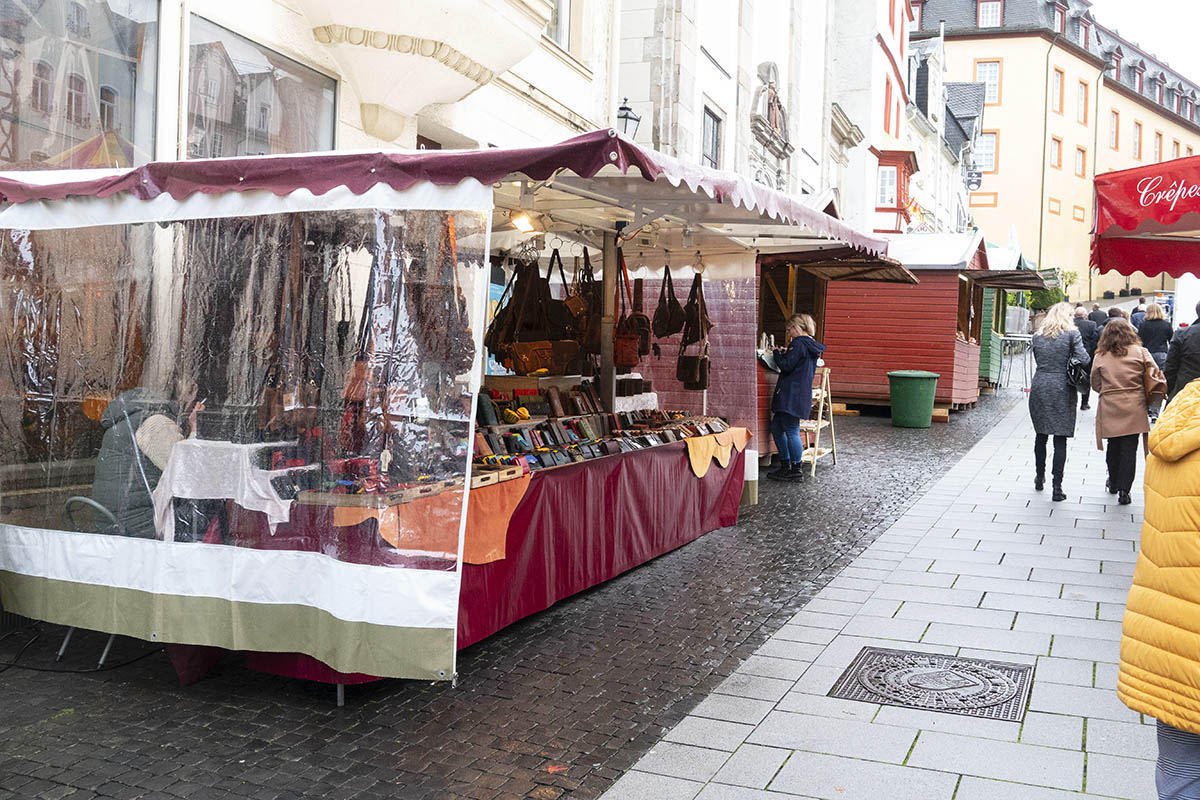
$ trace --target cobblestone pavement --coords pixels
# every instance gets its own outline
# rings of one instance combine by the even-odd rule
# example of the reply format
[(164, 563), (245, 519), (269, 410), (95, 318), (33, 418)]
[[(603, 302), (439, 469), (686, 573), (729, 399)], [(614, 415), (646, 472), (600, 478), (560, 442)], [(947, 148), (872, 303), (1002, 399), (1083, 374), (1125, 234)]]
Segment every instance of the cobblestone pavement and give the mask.
[[(786, 800), (791, 797), (849, 800), (1084, 800), (1091, 797), (1143, 800), (1154, 797), (1155, 721), (1126, 708), (1115, 696), (1121, 620), (1137, 552), (1143, 503), (1140, 475), (1130, 505), (1121, 507), (1104, 489), (1105, 467), (1091, 435), (1094, 412), (1080, 414), (1078, 436), (1071, 441), (1064, 484), (1068, 499), (1058, 503), (1033, 488), (1032, 427), (1019, 406), (896, 522), (672, 730), (605, 795), (603, 800)], [(1021, 721), (981, 718), (830, 697), (828, 693), (864, 647), (916, 651), (1034, 666), (1032, 686)], [(943, 673), (926, 672), (919, 684), (925, 690), (952, 686)], [(904, 675), (884, 668), (871, 683)], [(1002, 698), (1004, 684), (992, 675), (990, 687)]]
[[(816, 481), (797, 486), (764, 483), (760, 505), (743, 510), (741, 524), (712, 534), (491, 637), (460, 654), (460, 688), (390, 680), (347, 689), (347, 707), (338, 710), (330, 687), (251, 673), (231, 660), (213, 678), (180, 689), (162, 652), (114, 672), (68, 675), (10, 669), (0, 673), (0, 799), (183, 798), (479, 798), (597, 798), (868, 545), (1025, 395), (1005, 391), (929, 430), (894, 430), (886, 417), (839, 418), (840, 465), (820, 468)], [(45, 626), (19, 663), (50, 668), (62, 629)], [(62, 666), (93, 666), (104, 637), (78, 634)], [(122, 638), (113, 649), (111, 664), (146, 652), (147, 644)], [(30, 638), (23, 633), (0, 643), (0, 661), (10, 661)]]

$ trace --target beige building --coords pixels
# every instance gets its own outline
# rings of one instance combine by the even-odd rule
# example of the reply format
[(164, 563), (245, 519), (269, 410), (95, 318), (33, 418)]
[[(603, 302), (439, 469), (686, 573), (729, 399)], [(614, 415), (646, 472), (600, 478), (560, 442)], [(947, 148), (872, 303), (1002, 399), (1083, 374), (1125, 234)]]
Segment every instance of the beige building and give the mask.
[(1014, 225), (1026, 255), (1042, 269), (1058, 269), (1076, 278), (1067, 290), (1073, 300), (1103, 299), (1105, 291), (1119, 299), (1123, 291), (1173, 289), (1171, 277), (1101, 275), (1089, 269), (1094, 174), (1192, 155), (1200, 149), (1196, 85), (1095, 20), (1085, 0), (1004, 0), (928, 0), (915, 6), (920, 37), (935, 36), (942, 21), (946, 23), (946, 60), (949, 79), (987, 83), (984, 122), (976, 152), (976, 169), (982, 173), (980, 187), (970, 195), (970, 213), (992, 241), (1003, 240)]

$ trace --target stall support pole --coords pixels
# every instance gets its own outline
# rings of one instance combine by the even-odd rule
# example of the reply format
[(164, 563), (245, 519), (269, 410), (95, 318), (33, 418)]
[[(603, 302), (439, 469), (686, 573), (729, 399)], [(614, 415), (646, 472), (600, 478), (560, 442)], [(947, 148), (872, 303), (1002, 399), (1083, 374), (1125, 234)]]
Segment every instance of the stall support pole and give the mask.
[(602, 280), (604, 301), (601, 331), (601, 362), (598, 377), (598, 388), (602, 402), (610, 411), (615, 409), (615, 372), (613, 364), (613, 339), (616, 310), (616, 302), (617, 272), (619, 268), (617, 240), (617, 234), (605, 232), (603, 243), (603, 265)]

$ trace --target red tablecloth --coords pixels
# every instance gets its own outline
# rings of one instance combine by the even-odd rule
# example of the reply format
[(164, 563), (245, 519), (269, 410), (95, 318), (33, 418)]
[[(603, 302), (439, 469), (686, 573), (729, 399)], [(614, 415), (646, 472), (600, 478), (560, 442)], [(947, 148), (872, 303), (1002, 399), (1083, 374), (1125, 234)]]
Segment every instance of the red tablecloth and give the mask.
[[(462, 649), (527, 616), (548, 608), (558, 601), (603, 582), (696, 539), (710, 531), (736, 524), (744, 479), (745, 452), (735, 451), (727, 468), (713, 465), (702, 479), (691, 471), (685, 443), (680, 442), (534, 473), (528, 488), (509, 521), (505, 557), (487, 564), (464, 564), (459, 606), (458, 645)], [(301, 679), (350, 684), (373, 680), (370, 675), (339, 673), (313, 657), (294, 653), (248, 653), (247, 667)]]

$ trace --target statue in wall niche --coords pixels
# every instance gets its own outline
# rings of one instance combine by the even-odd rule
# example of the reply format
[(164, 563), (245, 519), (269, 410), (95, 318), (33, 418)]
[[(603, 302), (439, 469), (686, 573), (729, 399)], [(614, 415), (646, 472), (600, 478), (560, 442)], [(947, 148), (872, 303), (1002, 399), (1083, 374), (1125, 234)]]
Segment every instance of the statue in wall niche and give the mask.
[(794, 150), (789, 140), (787, 111), (782, 101), (779, 88), (778, 69), (774, 62), (764, 62), (758, 66), (757, 75), (760, 83), (752, 99), (751, 112), (751, 127), (757, 141), (768, 151), (778, 159), (787, 159)]

